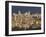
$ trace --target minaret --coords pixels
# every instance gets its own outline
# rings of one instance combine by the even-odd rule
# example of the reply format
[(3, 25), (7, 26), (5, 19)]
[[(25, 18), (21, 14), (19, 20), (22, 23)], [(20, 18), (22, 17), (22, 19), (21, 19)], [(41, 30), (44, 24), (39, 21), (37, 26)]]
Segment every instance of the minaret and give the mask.
[(14, 16), (17, 14), (13, 13), (13, 17)]
[(30, 15), (30, 11), (28, 11), (28, 18)]
[(25, 16), (29, 15), (27, 14), (29, 13), (25, 12)]
[(30, 15), (30, 11), (28, 11), (28, 15)]
[(29, 16), (30, 15), (30, 11), (26, 12), (25, 11), (25, 16)]
[(21, 15), (21, 11), (19, 9), (18, 14)]

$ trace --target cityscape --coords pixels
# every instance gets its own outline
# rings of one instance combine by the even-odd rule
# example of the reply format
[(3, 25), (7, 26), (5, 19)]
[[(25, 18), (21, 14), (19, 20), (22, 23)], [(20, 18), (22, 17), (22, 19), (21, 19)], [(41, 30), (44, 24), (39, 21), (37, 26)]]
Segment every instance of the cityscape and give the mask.
[(34, 14), (29, 11), (24, 13), (21, 13), (20, 9), (18, 12), (18, 15), (17, 13), (13, 13), (12, 16), (12, 31), (16, 31), (23, 30), (36, 30), (41, 29), (41, 14), (40, 13), (36, 13)]

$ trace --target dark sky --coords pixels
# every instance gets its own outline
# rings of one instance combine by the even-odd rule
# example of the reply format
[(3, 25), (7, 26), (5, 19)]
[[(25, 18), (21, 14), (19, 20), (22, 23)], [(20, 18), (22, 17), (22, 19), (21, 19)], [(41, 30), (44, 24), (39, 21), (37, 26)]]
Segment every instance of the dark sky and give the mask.
[(22, 14), (23, 13), (30, 11), (32, 13), (41, 13), (41, 7), (32, 7), (20, 6), (12, 6), (12, 12), (17, 13), (18, 13), (19, 9), (20, 10)]

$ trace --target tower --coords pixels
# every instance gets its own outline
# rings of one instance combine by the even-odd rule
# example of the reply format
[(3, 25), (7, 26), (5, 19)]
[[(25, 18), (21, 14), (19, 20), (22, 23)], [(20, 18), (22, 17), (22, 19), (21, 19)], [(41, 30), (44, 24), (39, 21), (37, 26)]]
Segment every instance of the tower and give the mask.
[(21, 11), (19, 9), (18, 14), (21, 15)]

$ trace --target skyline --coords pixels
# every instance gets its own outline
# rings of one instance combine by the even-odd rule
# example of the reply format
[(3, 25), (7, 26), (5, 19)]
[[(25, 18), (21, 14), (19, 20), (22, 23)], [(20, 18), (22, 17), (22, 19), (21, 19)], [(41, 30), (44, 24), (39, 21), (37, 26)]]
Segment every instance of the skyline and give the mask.
[(21, 13), (29, 12), (30, 10), (30, 13), (41, 13), (41, 7), (32, 7), (20, 6), (12, 6), (12, 13), (18, 13), (18, 11), (21, 11)]

